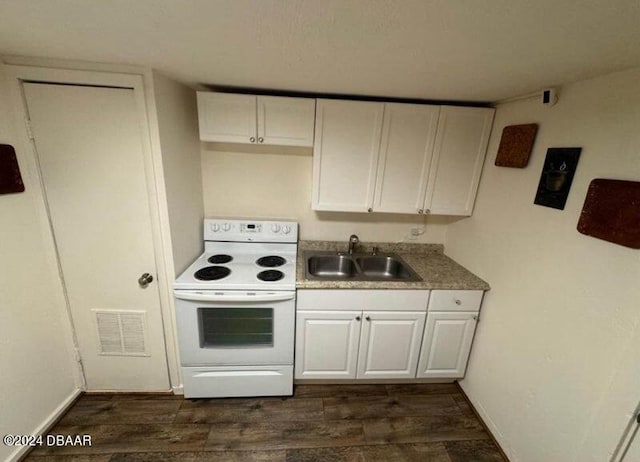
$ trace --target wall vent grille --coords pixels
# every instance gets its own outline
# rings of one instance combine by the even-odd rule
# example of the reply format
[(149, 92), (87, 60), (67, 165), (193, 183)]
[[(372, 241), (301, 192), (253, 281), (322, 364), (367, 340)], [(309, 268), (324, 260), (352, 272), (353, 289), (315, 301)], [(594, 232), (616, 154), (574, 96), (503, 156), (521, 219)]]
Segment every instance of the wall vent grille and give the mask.
[(93, 310), (96, 317), (96, 321), (98, 337), (98, 344), (101, 355), (136, 356), (147, 356), (145, 336), (146, 334), (146, 326), (145, 311), (140, 311)]

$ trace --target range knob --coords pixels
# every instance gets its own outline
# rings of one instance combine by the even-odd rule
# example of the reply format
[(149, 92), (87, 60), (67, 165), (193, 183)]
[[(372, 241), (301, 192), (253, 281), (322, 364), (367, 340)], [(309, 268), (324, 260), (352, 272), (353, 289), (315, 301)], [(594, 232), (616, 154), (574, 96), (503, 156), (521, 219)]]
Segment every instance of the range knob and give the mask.
[(281, 226), (278, 224), (273, 224), (272, 226), (272, 230), (274, 233), (278, 233), (281, 229)]
[(284, 234), (288, 234), (291, 230), (291, 229), (288, 225), (284, 225), (286, 226), (283, 226), (282, 230)]
[(220, 225), (216, 223), (212, 223), (214, 224), (211, 224), (210, 229), (214, 232), (218, 232), (220, 229)]
[(230, 230), (231, 229), (231, 225), (228, 223), (224, 223), (222, 226), (222, 228), (225, 232)]

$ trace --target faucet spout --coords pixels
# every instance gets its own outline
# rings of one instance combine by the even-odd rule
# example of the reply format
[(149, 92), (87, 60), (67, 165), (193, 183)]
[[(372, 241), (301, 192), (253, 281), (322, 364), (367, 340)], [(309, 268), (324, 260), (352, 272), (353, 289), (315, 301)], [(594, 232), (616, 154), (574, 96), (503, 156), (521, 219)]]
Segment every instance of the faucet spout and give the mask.
[(353, 234), (349, 237), (348, 248), (348, 252), (350, 255), (353, 254), (354, 247), (360, 243), (359, 239), (357, 235)]

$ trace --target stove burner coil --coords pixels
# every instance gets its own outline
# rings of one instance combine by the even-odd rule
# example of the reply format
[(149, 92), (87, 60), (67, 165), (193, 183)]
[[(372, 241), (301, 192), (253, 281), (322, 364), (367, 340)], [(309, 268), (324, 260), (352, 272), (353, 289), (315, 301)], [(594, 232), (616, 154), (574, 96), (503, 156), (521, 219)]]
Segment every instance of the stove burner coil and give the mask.
[(266, 256), (258, 259), (256, 262), (259, 266), (266, 267), (278, 267), (283, 265), (287, 262), (283, 257), (270, 255), (272, 256)]
[(229, 268), (221, 266), (208, 266), (201, 269), (195, 272), (194, 277), (199, 280), (208, 281), (216, 280), (221, 279), (229, 275), (232, 272)]
[(217, 254), (212, 256), (207, 260), (209, 263), (216, 264), (222, 264), (227, 263), (233, 260), (233, 257), (229, 255), (223, 254)]
[(284, 273), (278, 270), (268, 270), (258, 273), (257, 278), (263, 281), (272, 282), (277, 281), (283, 278), (284, 277)]

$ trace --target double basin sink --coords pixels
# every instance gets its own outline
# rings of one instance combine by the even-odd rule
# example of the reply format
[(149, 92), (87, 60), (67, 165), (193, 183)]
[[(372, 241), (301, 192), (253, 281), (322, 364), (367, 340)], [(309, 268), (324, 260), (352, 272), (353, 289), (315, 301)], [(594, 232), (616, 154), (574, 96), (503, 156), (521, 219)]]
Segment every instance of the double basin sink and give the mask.
[(305, 275), (307, 279), (316, 280), (376, 281), (422, 281), (421, 277), (417, 275), (413, 269), (396, 254), (383, 254), (379, 255), (365, 254), (353, 254), (330, 252), (315, 252), (305, 252)]

